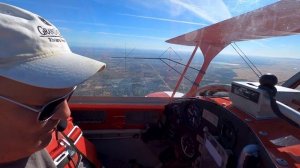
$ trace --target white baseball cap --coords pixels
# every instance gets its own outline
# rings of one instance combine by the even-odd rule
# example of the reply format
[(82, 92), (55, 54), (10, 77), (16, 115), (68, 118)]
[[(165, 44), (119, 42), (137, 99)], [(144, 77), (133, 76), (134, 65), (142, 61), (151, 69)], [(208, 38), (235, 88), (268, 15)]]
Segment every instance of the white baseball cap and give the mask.
[(40, 87), (49, 88), (68, 88), (80, 84), (97, 72), (103, 70), (106, 64), (77, 54), (72, 53), (67, 43), (55, 26), (43, 18), (35, 14), (28, 11), (8, 4), (0, 3), (0, 76), (1, 76), (27, 84)]

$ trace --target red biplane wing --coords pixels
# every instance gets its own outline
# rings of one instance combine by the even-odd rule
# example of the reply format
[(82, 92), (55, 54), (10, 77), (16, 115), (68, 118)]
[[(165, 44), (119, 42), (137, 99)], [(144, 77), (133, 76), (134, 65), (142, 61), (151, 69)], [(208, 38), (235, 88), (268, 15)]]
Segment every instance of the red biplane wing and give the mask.
[[(283, 0), (278, 2), (242, 15), (234, 17), (207, 27), (190, 32), (168, 40), (166, 42), (174, 44), (192, 46), (196, 46), (195, 51), (199, 46), (204, 56), (204, 62), (201, 69), (194, 82), (194, 84), (186, 96), (193, 96), (206, 71), (207, 68), (213, 58), (228, 45), (233, 42), (246, 40), (267, 38), (271, 37), (291, 35), (300, 33), (300, 1), (292, 0)], [(175, 87), (172, 97), (176, 91), (183, 77), (181, 77)], [(194, 51), (190, 59), (191, 59), (195, 53)], [(182, 76), (185, 74), (186, 70), (182, 74)]]
[[(299, 24), (300, 16), (300, 1), (290, 0), (283, 0), (268, 6), (244, 14), (212, 25), (207, 27), (190, 32), (168, 40), (166, 42), (174, 44), (184, 45), (191, 46), (195, 46), (198, 44), (201, 49), (203, 54), (205, 57), (210, 56), (214, 57), (217, 54), (230, 43), (236, 41), (267, 38), (272, 37), (290, 35), (300, 33), (300, 22)], [(210, 51), (209, 47), (216, 51)]]

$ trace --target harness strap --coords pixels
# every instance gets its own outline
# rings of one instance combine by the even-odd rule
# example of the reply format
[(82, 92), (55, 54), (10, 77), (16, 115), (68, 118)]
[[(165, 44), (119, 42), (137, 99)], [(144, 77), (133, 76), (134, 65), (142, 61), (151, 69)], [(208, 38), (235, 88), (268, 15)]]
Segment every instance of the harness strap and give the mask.
[(63, 168), (67, 167), (71, 168), (76, 167), (80, 164), (89, 165), (89, 167), (101, 167), (101, 165), (99, 161), (96, 156), (96, 151), (94, 145), (83, 137), (81, 129), (77, 126), (73, 126), (72, 119), (68, 119), (67, 127), (65, 131), (61, 132), (57, 132), (53, 133), (52, 139), (50, 143), (46, 148), (48, 152), (52, 158), (56, 166), (60, 168), (60, 167)]

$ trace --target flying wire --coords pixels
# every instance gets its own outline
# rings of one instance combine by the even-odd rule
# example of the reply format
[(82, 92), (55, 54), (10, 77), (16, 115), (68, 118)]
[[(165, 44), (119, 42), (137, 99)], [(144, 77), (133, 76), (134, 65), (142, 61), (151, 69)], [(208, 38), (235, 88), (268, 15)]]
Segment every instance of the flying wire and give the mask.
[[(174, 68), (163, 60), (162, 59), (160, 60), (164, 63), (177, 73), (180, 74), (182, 74)], [(185, 79), (192, 83), (194, 82), (185, 76), (184, 77)]]
[[(181, 74), (181, 73), (165, 61), (165, 60), (170, 61), (174, 63), (176, 63), (176, 65), (175, 66), (179, 64), (179, 65), (186, 66), (186, 65), (180, 62), (182, 59), (178, 53), (171, 48), (173, 47), (170, 47), (164, 51), (159, 57), (128, 57), (128, 55), (129, 55), (135, 50), (133, 49), (128, 53), (125, 52), (125, 56), (123, 57), (110, 57), (113, 58), (121, 58), (125, 59), (125, 63), (127, 59), (154, 59), (159, 60), (165, 64), (177, 73), (180, 74)], [(177, 55), (178, 57), (178, 59), (179, 61), (175, 61), (174, 59), (173, 59), (162, 57), (167, 51), (171, 51)], [(200, 70), (191, 66), (189, 68), (198, 72), (200, 71)], [(194, 82), (190, 79), (184, 76), (185, 79), (192, 83)], [(126, 62), (125, 65), (126, 67)]]
[(256, 70), (261, 76), (262, 74), (261, 72), (255, 65), (246, 55), (234, 41), (233, 43), (244, 56)]
[(251, 66), (246, 60), (235, 47), (231, 44), (230, 44), (232, 47), (244, 61), (248, 66), (255, 74), (259, 79), (260, 76)]
[(177, 59), (181, 61), (182, 59), (178, 53), (171, 47), (170, 47), (168, 48), (161, 54), (160, 54), (159, 58), (161, 58), (161, 56), (163, 56), (166, 52), (170, 50), (174, 53), (176, 54), (174, 55), (177, 55), (179, 59)]

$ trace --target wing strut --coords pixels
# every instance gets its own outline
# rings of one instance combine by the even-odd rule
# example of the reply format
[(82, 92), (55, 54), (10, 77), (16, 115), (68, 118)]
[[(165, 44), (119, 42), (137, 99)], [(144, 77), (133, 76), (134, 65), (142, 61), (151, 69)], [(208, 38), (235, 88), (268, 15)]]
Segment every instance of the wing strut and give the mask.
[[(190, 46), (196, 46), (194, 51), (190, 59), (194, 56), (197, 48), (200, 47), (204, 57), (204, 62), (201, 69), (198, 74), (192, 87), (187, 93), (185, 97), (195, 96), (196, 91), (200, 81), (201, 81), (211, 60), (224, 48), (233, 42), (235, 42), (256, 39), (263, 39), (272, 37), (292, 35), (300, 33), (300, 26), (299, 22), (300, 18), (300, 1), (292, 0), (283, 0), (251, 12), (246, 13), (201, 29), (196, 30), (165, 41), (172, 44), (176, 44)], [(183, 77), (181, 76), (172, 95), (177, 91)], [(183, 75), (186, 73), (187, 67), (186, 67), (182, 74)]]
[(203, 77), (205, 74), (207, 69), (214, 57), (228, 45), (229, 44), (223, 43), (224, 44), (219, 44), (211, 45), (203, 42), (199, 45), (204, 57), (204, 61), (202, 66), (192, 86), (188, 92), (183, 96), (186, 97), (191, 97), (195, 96), (197, 90), (200, 82), (202, 81)]
[(171, 99), (173, 98), (178, 88), (181, 83), (184, 76), (185, 76), (186, 72), (190, 65), (199, 46), (204, 56), (204, 61), (202, 66), (191, 88), (184, 96), (185, 97), (191, 97), (195, 96), (196, 92), (200, 82), (201, 82), (206, 71), (210, 63), (215, 56), (229, 44), (225, 44), (227, 43), (211, 45), (206, 43), (201, 42), (196, 45), (194, 50), (179, 79), (172, 94)]
[(196, 47), (195, 48), (190, 58), (183, 71), (177, 82), (172, 94), (171, 99), (173, 98), (175, 94), (178, 89), (178, 88), (182, 81), (184, 76), (185, 76), (186, 72), (188, 69), (192, 61), (197, 50), (199, 46), (199, 44), (198, 44), (194, 46)]

